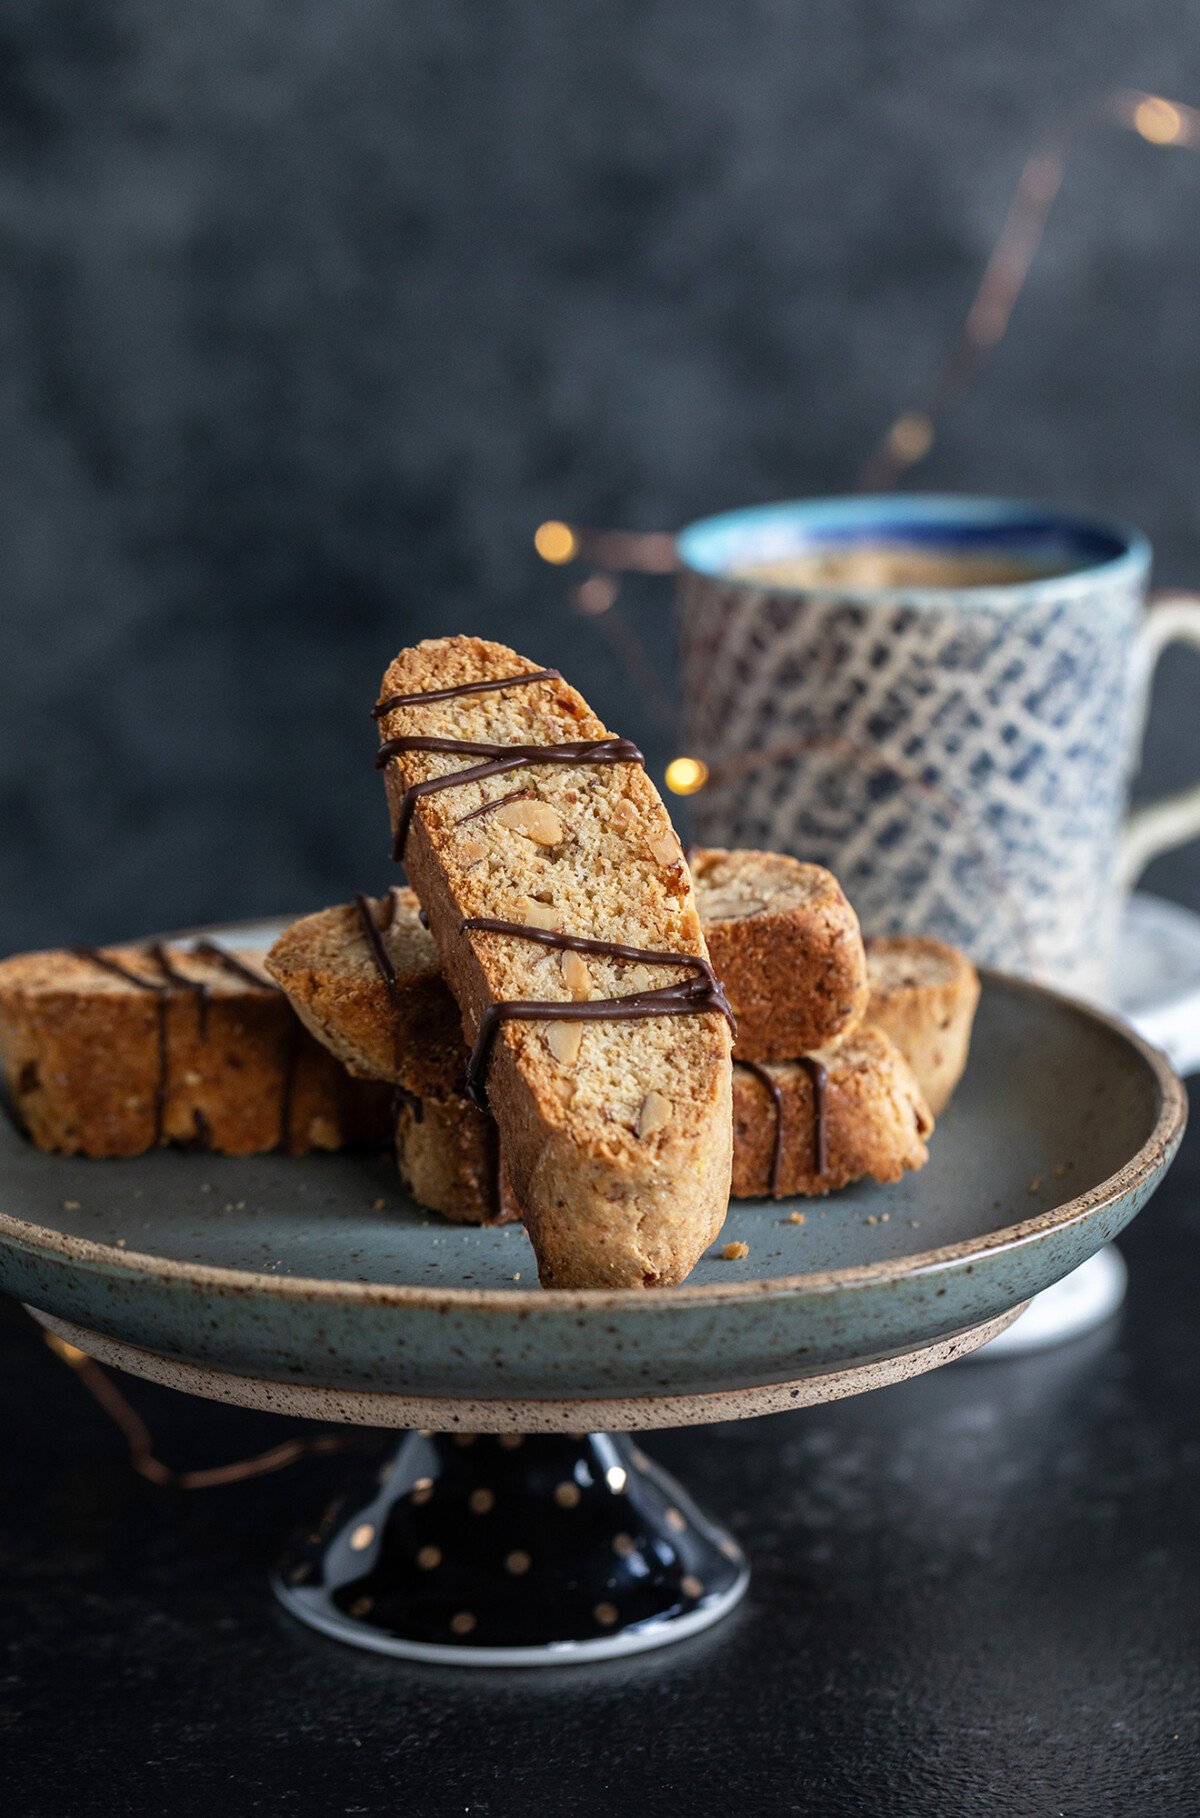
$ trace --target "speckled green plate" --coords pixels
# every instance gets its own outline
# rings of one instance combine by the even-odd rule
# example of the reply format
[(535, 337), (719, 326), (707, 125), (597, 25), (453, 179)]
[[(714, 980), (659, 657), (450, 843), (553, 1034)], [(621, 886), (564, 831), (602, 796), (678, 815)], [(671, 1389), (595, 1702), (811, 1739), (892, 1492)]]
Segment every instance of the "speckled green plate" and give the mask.
[(1186, 1095), (1165, 1059), (1121, 1023), (1032, 985), (986, 974), (969, 1071), (934, 1136), (928, 1168), (893, 1187), (856, 1186), (822, 1201), (733, 1202), (723, 1237), (748, 1243), (746, 1259), (727, 1263), (714, 1246), (683, 1287), (655, 1292), (542, 1293), (523, 1230), (452, 1227), (407, 1200), (388, 1161), (374, 1155), (233, 1159), (170, 1150), (119, 1163), (44, 1156), (0, 1119), (0, 1285), (65, 1330), (96, 1334), (96, 1353), (180, 1384), (242, 1400), (231, 1378), (254, 1379), (258, 1404), (306, 1409), (305, 1394), (321, 1393), (320, 1411), (361, 1419), (396, 1396), (407, 1409), (471, 1405), (476, 1426), (538, 1423), (537, 1407), (593, 1403), (598, 1424), (617, 1424), (614, 1403), (629, 1404), (619, 1424), (656, 1425), (648, 1397), (684, 1419), (784, 1406), (782, 1388), (924, 1352), (928, 1364), (954, 1352), (953, 1335), (994, 1331), (1025, 1301), (1085, 1260), (1142, 1209), (1172, 1158), (1185, 1124)]

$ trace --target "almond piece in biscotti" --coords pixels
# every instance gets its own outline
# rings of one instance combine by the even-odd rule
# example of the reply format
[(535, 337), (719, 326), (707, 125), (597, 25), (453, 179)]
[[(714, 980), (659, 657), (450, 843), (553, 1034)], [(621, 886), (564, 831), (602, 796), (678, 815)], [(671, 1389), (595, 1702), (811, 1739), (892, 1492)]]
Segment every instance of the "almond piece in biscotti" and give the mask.
[[(468, 1045), (494, 1027), (484, 1081), (515, 1193), (522, 1206), (545, 1287), (652, 1287), (681, 1281), (721, 1228), (727, 1207), (732, 1141), (729, 1029), (703, 974), (707, 954), (690, 882), (673, 828), (651, 780), (569, 684), (499, 644), (453, 636), (402, 651), (384, 677), (378, 711), (385, 783), (404, 862), (425, 910)], [(702, 979), (684, 1013), (589, 1021), (573, 1063), (557, 1058), (583, 1024), (566, 1018), (551, 1022), (552, 1041), (537, 1019), (495, 1015), (506, 1002), (579, 1004), (547, 947), (504, 931), (462, 929), (469, 918), (512, 921), (515, 902), (549, 893), (570, 936), (682, 956), (683, 963), (652, 965), (652, 990)], [(515, 783), (533, 791), (567, 836), (551, 844), (502, 825), (492, 830), (487, 864), (468, 869), (456, 857), (456, 821), (511, 791)], [(612, 1114), (629, 1099), (630, 1080), (670, 1079), (676, 1113), (649, 1143)], [(630, 995), (621, 957), (589, 952), (590, 1011), (602, 1000)], [(429, 784), (496, 763), (506, 768), (429, 790)], [(538, 759), (538, 747), (583, 747), (559, 761)], [(505, 757), (514, 746), (532, 754)]]

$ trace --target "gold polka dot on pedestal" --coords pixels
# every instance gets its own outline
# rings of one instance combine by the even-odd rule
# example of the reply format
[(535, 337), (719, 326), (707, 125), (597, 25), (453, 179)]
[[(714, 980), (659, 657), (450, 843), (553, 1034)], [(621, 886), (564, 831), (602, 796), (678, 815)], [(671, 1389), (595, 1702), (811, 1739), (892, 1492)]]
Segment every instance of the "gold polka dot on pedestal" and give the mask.
[(301, 1583), (308, 1579), (311, 1575), (312, 1568), (310, 1562), (300, 1562), (289, 1574), (290, 1582), (297, 1584)]
[(666, 1524), (676, 1532), (684, 1532), (687, 1524), (684, 1517), (678, 1509), (671, 1507), (665, 1511)]
[(369, 1522), (363, 1522), (356, 1526), (349, 1538), (349, 1545), (352, 1550), (363, 1550), (370, 1546), (375, 1537), (375, 1527)]
[(619, 1618), (619, 1612), (613, 1604), (605, 1601), (594, 1606), (593, 1615), (596, 1621), (603, 1626), (610, 1627), (616, 1624)]
[(456, 1635), (463, 1636), (472, 1632), (476, 1625), (476, 1618), (470, 1611), (460, 1611), (451, 1618), (450, 1627), (452, 1632)]
[(524, 1436), (519, 1433), (500, 1433), (498, 1437), (499, 1444), (503, 1449), (512, 1450), (518, 1449), (522, 1445)]
[(524, 1575), (530, 1568), (532, 1561), (529, 1553), (518, 1548), (507, 1555), (505, 1561), (505, 1568), (511, 1574), (517, 1576)]
[(615, 1535), (612, 1542), (614, 1552), (621, 1558), (628, 1558), (637, 1550), (636, 1543), (633, 1537), (627, 1533), (622, 1532)]
[(437, 1568), (441, 1563), (443, 1555), (440, 1548), (434, 1545), (426, 1545), (419, 1550), (416, 1556), (416, 1563), (421, 1570), (432, 1570)]
[(422, 1478), (415, 1483), (410, 1492), (410, 1499), (414, 1504), (419, 1506), (429, 1501), (432, 1496), (434, 1487), (432, 1479)]
[(452, 1436), (452, 1442), (456, 1447), (465, 1448), (472, 1446), (475, 1442), (477, 1436), (473, 1433), (457, 1433)]
[(686, 1596), (692, 1599), (700, 1599), (704, 1593), (703, 1583), (694, 1575), (689, 1574), (682, 1577), (681, 1581), (681, 1589)]
[(479, 1488), (471, 1492), (468, 1501), (468, 1505), (472, 1513), (485, 1514), (491, 1511), (495, 1504), (495, 1496), (493, 1491), (487, 1488)]
[(569, 1482), (563, 1482), (554, 1489), (554, 1500), (559, 1507), (565, 1509), (572, 1509), (578, 1506), (581, 1499), (581, 1492), (576, 1484)]
[(369, 1596), (361, 1596), (349, 1607), (349, 1614), (355, 1618), (365, 1617), (371, 1610), (373, 1606), (373, 1599)]

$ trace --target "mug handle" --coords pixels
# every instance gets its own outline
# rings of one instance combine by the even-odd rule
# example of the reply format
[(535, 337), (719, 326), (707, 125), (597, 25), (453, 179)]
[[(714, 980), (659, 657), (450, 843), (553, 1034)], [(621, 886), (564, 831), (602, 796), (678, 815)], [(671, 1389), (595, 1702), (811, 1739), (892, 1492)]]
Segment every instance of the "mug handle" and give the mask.
[[(1120, 836), (1117, 866), (1121, 885), (1131, 886), (1155, 856), (1200, 834), (1200, 781), (1157, 801), (1140, 806), (1131, 813)], [(1172, 643), (1185, 643), (1200, 651), (1200, 595), (1164, 594), (1153, 597), (1139, 630), (1138, 659), (1145, 669), (1148, 689), (1161, 654)]]

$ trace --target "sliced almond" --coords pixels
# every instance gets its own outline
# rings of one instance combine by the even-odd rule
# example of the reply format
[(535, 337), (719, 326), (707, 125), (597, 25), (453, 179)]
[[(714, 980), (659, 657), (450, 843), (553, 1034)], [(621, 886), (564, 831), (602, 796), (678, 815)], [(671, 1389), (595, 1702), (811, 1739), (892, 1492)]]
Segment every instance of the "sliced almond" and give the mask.
[(555, 1021), (547, 1024), (547, 1040), (551, 1052), (557, 1060), (566, 1065), (574, 1065), (578, 1059), (582, 1042), (583, 1028), (581, 1022), (565, 1021)]
[(477, 863), (487, 855), (487, 847), (482, 841), (476, 838), (467, 838), (462, 841), (458, 851), (458, 856), (464, 863), (471, 864)]
[(514, 801), (503, 806), (495, 811), (493, 817), (495, 821), (541, 845), (550, 846), (560, 844), (566, 834), (563, 824), (555, 810), (548, 804), (535, 799)]
[(656, 1090), (650, 1090), (643, 1099), (638, 1116), (637, 1133), (640, 1138), (650, 1135), (662, 1128), (671, 1120), (673, 1109), (671, 1100)]
[(701, 899), (704, 918), (710, 922), (720, 922), (733, 921), (760, 913), (766, 908), (766, 903), (755, 899), (715, 895), (704, 892)]
[(623, 974), (622, 981), (624, 989), (622, 994), (626, 995), (649, 990), (654, 987), (655, 980), (650, 968), (639, 964), (626, 968)]
[(517, 919), (530, 926), (551, 931), (560, 931), (562, 926), (561, 913), (555, 906), (527, 896), (523, 896), (517, 900)]
[(591, 994), (591, 978), (586, 964), (579, 953), (568, 949), (563, 952), (561, 966), (563, 981), (575, 1001), (587, 1001)]
[(656, 860), (665, 865), (677, 863), (681, 855), (678, 839), (672, 831), (664, 832), (653, 832), (647, 835), (647, 846)]
[(636, 819), (636, 812), (631, 802), (626, 798), (622, 798), (615, 807), (608, 823), (611, 830), (618, 833), (628, 830), (634, 823)]

